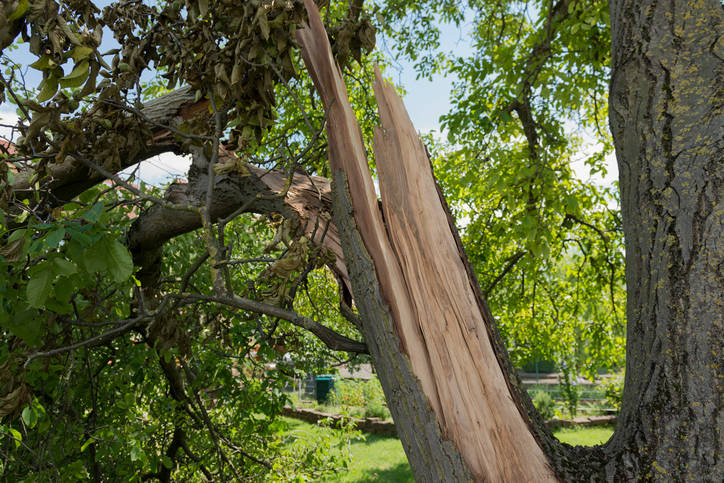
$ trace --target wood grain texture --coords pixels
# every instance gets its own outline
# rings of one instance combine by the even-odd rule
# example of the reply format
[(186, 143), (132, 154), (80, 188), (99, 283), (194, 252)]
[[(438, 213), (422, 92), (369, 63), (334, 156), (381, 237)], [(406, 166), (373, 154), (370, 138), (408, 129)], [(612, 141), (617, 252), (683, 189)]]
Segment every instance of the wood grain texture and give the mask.
[[(327, 112), (329, 159), (332, 170), (342, 170), (346, 176), (354, 209), (354, 217), (366, 248), (374, 262), (382, 293), (395, 319), (400, 325), (398, 333), (405, 351), (409, 356), (416, 373), (428, 395), (435, 395), (431, 372), (419, 329), (415, 324), (414, 313), (398, 262), (386, 234), (369, 170), (367, 158), (360, 129), (348, 99), (347, 90), (338, 67), (333, 57), (325, 29), (313, 2), (305, 0), (309, 16), (309, 27), (297, 30), (297, 37), (303, 57)], [(433, 407), (439, 409), (439, 401), (432, 397), (430, 402)]]
[(437, 414), (445, 436), (455, 441), (475, 476), (482, 479), (509, 481), (539, 481), (555, 479), (543, 452), (529, 430), (526, 422), (511, 397), (504, 376), (491, 345), (485, 325), (489, 323), (481, 312), (453, 234), (449, 226), (445, 207), (441, 203), (427, 154), (394, 87), (382, 80), (379, 69), (376, 73), (375, 93), (383, 126), (376, 129), (374, 146), (384, 214), (390, 239), (401, 268), (414, 310), (414, 316), (422, 334), (441, 411)]

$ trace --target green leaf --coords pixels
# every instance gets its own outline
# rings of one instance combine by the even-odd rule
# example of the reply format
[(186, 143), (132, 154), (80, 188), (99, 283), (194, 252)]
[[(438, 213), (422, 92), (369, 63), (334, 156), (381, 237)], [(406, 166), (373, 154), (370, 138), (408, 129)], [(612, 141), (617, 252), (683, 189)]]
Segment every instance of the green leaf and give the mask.
[(37, 97), (37, 102), (44, 102), (50, 99), (54, 96), (57, 91), (58, 87), (58, 79), (53, 76), (49, 76), (39, 85), (43, 87), (41, 87), (41, 91)]
[(84, 250), (82, 262), (86, 270), (91, 273), (105, 271), (106, 267), (105, 251), (105, 247), (102, 239), (101, 241)]
[(44, 239), (46, 247), (49, 249), (52, 249), (56, 248), (65, 235), (65, 229), (62, 225), (56, 229), (50, 232)]
[(71, 55), (73, 59), (77, 62), (80, 60), (87, 59), (94, 50), (92, 48), (85, 46), (77, 46), (72, 50)]
[(9, 428), (9, 431), (14, 440), (15, 446), (16, 448), (20, 447), (22, 440), (22, 436), (20, 432), (13, 428)]
[(138, 446), (134, 445), (131, 449), (130, 456), (131, 457), (131, 461), (135, 462), (136, 461), (143, 455), (143, 453), (142, 449)]
[(60, 79), (59, 84), (61, 88), (70, 89), (79, 87), (85, 83), (87, 77), (76, 77), (78, 78), (64, 79)]
[(166, 456), (168, 455), (164, 455), (162, 456), (161, 457), (161, 461), (164, 467), (168, 469), (174, 468), (173, 467), (173, 462), (170, 457)]
[(93, 242), (92, 238), (82, 231), (68, 227), (67, 232), (71, 236), (71, 241), (76, 242), (84, 246), (88, 246)]
[(19, 229), (12, 233), (12, 234), (8, 239), (8, 243), (11, 243), (25, 236), (26, 232), (26, 229)]
[(48, 55), (44, 55), (38, 59), (38, 60), (28, 66), (34, 69), (43, 71), (57, 66), (56, 62), (52, 58), (52, 57)]
[(94, 440), (92, 438), (88, 438), (83, 444), (80, 449), (81, 453), (85, 451), (89, 445), (93, 443)]
[(85, 83), (88, 78), (90, 70), (88, 61), (84, 60), (79, 64), (77, 64), (71, 73), (64, 77), (60, 79), (60, 83), (61, 87), (66, 88), (74, 88), (79, 87)]
[(30, 406), (26, 406), (23, 410), (21, 415), (23, 420), (28, 427), (32, 429), (36, 425), (38, 420), (38, 416), (34, 409)]
[(83, 81), (87, 78), (89, 71), (89, 61), (85, 60), (75, 66), (71, 73), (61, 78), (61, 80), (68, 80), (77, 78), (82, 77)]
[(3, 321), (2, 325), (19, 338), (30, 347), (35, 347), (41, 345), (42, 327), (43, 320), (39, 318), (36, 310), (24, 308), (20, 310), (9, 320)]
[(85, 251), (85, 257), (84, 262), (86, 267), (89, 272), (107, 272), (115, 282), (120, 282), (128, 279), (133, 271), (133, 263), (132, 258), (126, 247), (116, 240), (112, 240), (108, 238), (104, 238)]
[(26, 12), (29, 6), (29, 0), (21, 0), (18, 4), (17, 8), (15, 10), (7, 19), (8, 22), (11, 22), (17, 19), (22, 17)]
[(104, 204), (101, 202), (97, 202), (85, 213), (83, 214), (82, 219), (87, 221), (93, 223), (97, 222), (103, 212)]
[(56, 298), (50, 297), (45, 301), (45, 309), (52, 312), (59, 314), (69, 314), (73, 312), (73, 306), (64, 301), (64, 303), (59, 301)]
[(15, 222), (19, 224), (23, 223), (27, 218), (29, 214), (29, 212), (27, 211), (22, 211), (20, 215), (16, 216), (14, 219)]
[(42, 308), (49, 295), (55, 275), (49, 262), (41, 262), (34, 269), (29, 282), (26, 288), (26, 294), (29, 305), (35, 308)]
[(72, 281), (64, 280), (59, 280), (55, 286), (55, 298), (59, 304), (67, 304), (73, 294), (75, 289), (74, 285)]
[(77, 273), (77, 266), (73, 263), (63, 258), (58, 257), (58, 258), (53, 259), (54, 271), (58, 276), (68, 277), (76, 273)]

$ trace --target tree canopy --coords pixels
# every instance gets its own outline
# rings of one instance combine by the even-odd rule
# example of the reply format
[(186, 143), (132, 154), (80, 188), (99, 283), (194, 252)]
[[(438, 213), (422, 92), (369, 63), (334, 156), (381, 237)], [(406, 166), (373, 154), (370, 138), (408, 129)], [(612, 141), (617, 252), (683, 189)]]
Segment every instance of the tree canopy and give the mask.
[[(275, 421), (287, 399), (282, 390), (294, 376), (324, 371), (334, 364), (369, 360), (332, 211), (325, 110), (300, 57), (295, 33), (307, 19), (301, 0), (118, 2), (100, 8), (88, 1), (17, 0), (0, 5), (0, 108), (14, 108), (19, 122), (4, 126), (0, 154), (0, 282), (0, 427), (3, 477), (20, 481), (96, 479), (162, 480), (292, 479), (319, 476), (345, 465), (328, 447), (345, 439), (288, 445), (275, 432)], [(582, 178), (571, 166), (582, 158), (592, 174), (603, 173), (613, 144), (606, 126), (608, 81), (611, 71), (609, 10), (607, 2), (374, 1), (319, 2), (334, 56), (341, 67), (365, 144), (369, 149), (378, 117), (371, 88), (375, 61), (384, 68), (391, 62), (375, 44), (380, 36), (424, 78), (439, 74), (456, 78), (451, 110), (441, 120), (445, 135), (425, 134), (436, 176), (450, 207), (484, 296), (488, 299), (514, 363), (548, 359), (591, 377), (624, 364), (624, 247), (617, 187)], [(140, 182), (127, 169), (166, 151), (193, 157), (187, 176), (161, 189)], [(438, 21), (459, 25), (470, 33), (471, 56), (440, 51)]]

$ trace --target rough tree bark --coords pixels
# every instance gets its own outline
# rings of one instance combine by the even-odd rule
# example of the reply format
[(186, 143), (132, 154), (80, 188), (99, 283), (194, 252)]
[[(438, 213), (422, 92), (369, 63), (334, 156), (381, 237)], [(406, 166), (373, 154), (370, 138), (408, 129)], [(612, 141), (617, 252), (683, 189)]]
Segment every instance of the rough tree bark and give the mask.
[(611, 1), (612, 41), (612, 79), (610, 93), (610, 123), (615, 143), (620, 175), (621, 201), (626, 247), (627, 303), (627, 349), (625, 389), (621, 413), (614, 437), (607, 448), (617, 469), (611, 474), (622, 479), (636, 477), (659, 480), (724, 481), (724, 460), (721, 452), (724, 445), (724, 360), (722, 356), (724, 333), (724, 112), (724, 13), (718, 0)]

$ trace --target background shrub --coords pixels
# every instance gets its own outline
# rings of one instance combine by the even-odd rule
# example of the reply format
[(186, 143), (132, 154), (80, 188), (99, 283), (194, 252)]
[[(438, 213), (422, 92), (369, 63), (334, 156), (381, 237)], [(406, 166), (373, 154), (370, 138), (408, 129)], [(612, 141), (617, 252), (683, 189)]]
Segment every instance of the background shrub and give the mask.
[(533, 393), (532, 401), (534, 405), (543, 419), (546, 420), (553, 419), (555, 415), (555, 404), (553, 399), (548, 393), (544, 391), (538, 390)]
[(609, 405), (617, 410), (620, 410), (624, 383), (624, 373), (622, 372), (608, 379), (602, 383), (606, 400)]

